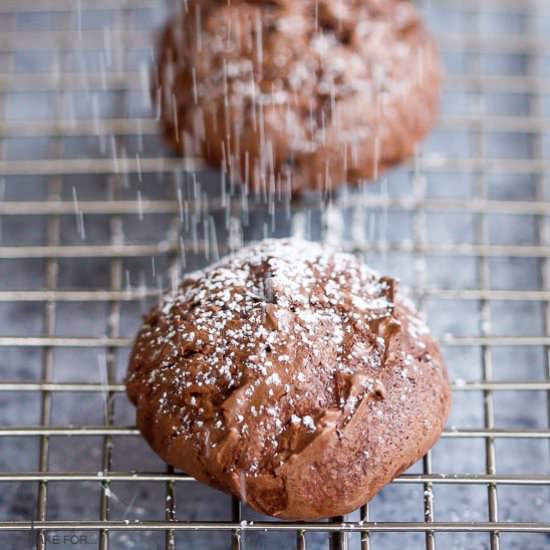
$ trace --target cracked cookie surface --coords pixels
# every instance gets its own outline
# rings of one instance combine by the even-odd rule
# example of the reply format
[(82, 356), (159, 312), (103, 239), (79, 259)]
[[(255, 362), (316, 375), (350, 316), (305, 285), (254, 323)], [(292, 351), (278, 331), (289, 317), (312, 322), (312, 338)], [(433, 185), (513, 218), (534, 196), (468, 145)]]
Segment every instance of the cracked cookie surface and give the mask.
[(179, 287), (150, 312), (136, 339), (130, 361), (127, 383), (128, 395), (137, 408), (137, 425), (156, 452), (167, 462), (206, 483), (237, 496), (260, 512), (283, 518), (311, 519), (344, 514), (365, 503), (384, 485), (417, 460), (435, 443), (443, 428), (451, 401), (447, 375), (439, 349), (413, 306), (400, 295), (395, 281), (371, 271), (353, 256), (332, 251), (316, 243), (294, 240), (266, 240), (241, 250), (202, 271), (187, 275)]

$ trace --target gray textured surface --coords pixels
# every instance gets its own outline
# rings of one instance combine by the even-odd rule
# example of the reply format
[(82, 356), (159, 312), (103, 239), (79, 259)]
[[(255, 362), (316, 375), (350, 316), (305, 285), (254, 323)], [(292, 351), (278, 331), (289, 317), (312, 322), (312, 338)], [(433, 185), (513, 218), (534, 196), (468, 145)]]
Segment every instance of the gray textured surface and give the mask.
[[(426, 244), (479, 242), (478, 216), (467, 208), (452, 213), (423, 210), (424, 222), (412, 212), (401, 209), (354, 208), (344, 212), (339, 206), (339, 199), (325, 212), (313, 200), (306, 206), (293, 205), (288, 216), (284, 202), (272, 218), (267, 204), (251, 199), (248, 219), (240, 218), (244, 240), (295, 233), (348, 246), (370, 241), (396, 243), (423, 238)], [(151, 116), (146, 94), (103, 91), (66, 94), (56, 107), (56, 95), (36, 92), (7, 94), (4, 115), (8, 121), (53, 118), (58, 107), (66, 118)], [(367, 253), (366, 260), (374, 267), (400, 277), (405, 285), (451, 289), (479, 289), (480, 258), (467, 255), (419, 255), (408, 253)], [(479, 195), (475, 177), (465, 171), (450, 170), (417, 175), (424, 183), (418, 184), (409, 168), (399, 168), (359, 193), (378, 196), (410, 196), (424, 188), (426, 198), (471, 199)], [(532, 115), (528, 93), (467, 91), (455, 85), (444, 94), (443, 113), (459, 115)], [(470, 15), (434, 1), (426, 13), (432, 26), (440, 32), (472, 32), (526, 35), (529, 21), (523, 13), (482, 12), (477, 30)], [(164, 518), (164, 483), (112, 483), (111, 519), (148, 520)], [(482, 485), (434, 485), (435, 519), (441, 521), (484, 521), (488, 519), (487, 488)], [(548, 428), (547, 399), (545, 392), (494, 392), (496, 427)], [(100, 497), (100, 483), (49, 483), (47, 519), (98, 519)], [(549, 441), (544, 439), (496, 440), (496, 470), (502, 474), (550, 474)], [(479, 301), (428, 299), (424, 303), (429, 323), (437, 335), (480, 336)], [(543, 303), (490, 301), (490, 335), (544, 335)], [(550, 521), (550, 489), (538, 485), (530, 487), (498, 487), (499, 520), (507, 521)], [(49, 465), (50, 471), (95, 472), (101, 470), (101, 437), (50, 438)], [(532, 347), (495, 347), (490, 350), (495, 380), (541, 380), (546, 377), (544, 348)], [(389, 485), (369, 506), (372, 521), (421, 521), (423, 517), (423, 486), (414, 484)], [(442, 439), (433, 450), (433, 470), (437, 473), (485, 473), (485, 448), (482, 439)], [(104, 52), (89, 52), (85, 57), (71, 52), (62, 59), (57, 52), (45, 51), (1, 56), (3, 72), (51, 71), (57, 62), (65, 70), (84, 71), (101, 69)], [(105, 336), (109, 309), (105, 303), (57, 303), (55, 334), (59, 336)], [(230, 498), (199, 484), (176, 483), (177, 519), (230, 519)], [(100, 382), (105, 379), (105, 350), (58, 348), (54, 352), (53, 381)], [(490, 289), (542, 290), (540, 258), (488, 258)], [(51, 425), (101, 425), (104, 420), (104, 394), (53, 393)], [(487, 214), (488, 244), (549, 245), (538, 237), (536, 216)], [(109, 289), (109, 259), (59, 260), (59, 289)], [(436, 129), (422, 148), (425, 159), (479, 157), (473, 129)], [(26, 336), (43, 334), (43, 303), (0, 303), (0, 336)], [(140, 437), (114, 437), (112, 471), (164, 471), (164, 467)], [(0, 289), (41, 289), (46, 285), (44, 259), (0, 260)], [(0, 392), (0, 425), (37, 426), (40, 422), (40, 393)], [(37, 471), (39, 439), (34, 437), (0, 437), (0, 472)], [(0, 353), (0, 380), (40, 380), (42, 350), (38, 348), (5, 348)], [(32, 519), (36, 512), (37, 483), (3, 483), (0, 493), (0, 520)], [(496, 200), (537, 201), (535, 176), (492, 173), (486, 175), (487, 197)], [(42, 216), (6, 216), (1, 220), (1, 245), (45, 244), (47, 219)], [(484, 137), (486, 158), (534, 158), (534, 139), (526, 133), (486, 131)], [(156, 243), (166, 237), (171, 220), (159, 215), (122, 215), (125, 243)], [(107, 244), (110, 240), (109, 218), (99, 214), (84, 217), (86, 237), (83, 241), (73, 215), (61, 218), (61, 244)], [(167, 286), (168, 257), (121, 260), (130, 285)], [(121, 198), (174, 198), (173, 177), (152, 175), (122, 179)], [(4, 200), (45, 200), (51, 181), (45, 176), (8, 176), (0, 182)], [(480, 347), (445, 347), (445, 353), (453, 380), (483, 379)], [(62, 197), (70, 203), (75, 189), (79, 201), (107, 198), (110, 179), (102, 175), (63, 176)], [(483, 393), (457, 391), (449, 424), (462, 428), (483, 426)], [(225, 212), (208, 211), (188, 218), (180, 233), (187, 242), (215, 226), (220, 252), (228, 245)], [(488, 74), (526, 76), (531, 58), (527, 54), (481, 54), (480, 70)], [(50, 138), (9, 138), (2, 142), (4, 159), (49, 158), (53, 142)], [(111, 145), (94, 138), (63, 138), (63, 158), (109, 157)], [(178, 548), (215, 550), (229, 548), (229, 535), (178, 533)], [(488, 534), (438, 534), (435, 541), (440, 549), (490, 548)], [(424, 548), (424, 534), (373, 534), (373, 549)], [(164, 547), (164, 534), (111, 534), (112, 549)], [(118, 139), (118, 151), (145, 156), (168, 154), (156, 136), (145, 137), (141, 146), (135, 135)], [(295, 535), (246, 533), (243, 549), (293, 548)], [(504, 534), (501, 539), (501, 549), (541, 550), (550, 547), (549, 536)], [(121, 336), (133, 336), (146, 304), (131, 301), (121, 305)], [(475, 70), (474, 54), (456, 49), (444, 54), (449, 75)], [(15, 30), (46, 29), (68, 23), (35, 14), (16, 17)], [(0, 548), (32, 548), (33, 542), (27, 534), (0, 533)], [(200, 191), (211, 198), (219, 194), (219, 175), (213, 171), (198, 174)], [(122, 393), (115, 398), (115, 424), (133, 424), (133, 410)], [(83, 17), (83, 28), (118, 27), (122, 22), (100, 12)], [(141, 28), (153, 27), (163, 14), (156, 10), (136, 10), (130, 23)], [(150, 51), (134, 50), (125, 61), (135, 71), (146, 65)], [(117, 380), (123, 381), (128, 350), (117, 351)], [(545, 11), (536, 26), (541, 39), (550, 32), (550, 14)], [(308, 549), (327, 548), (326, 535), (308, 535)], [(187, 256), (187, 269), (206, 264), (208, 260), (201, 254)], [(184, 197), (193, 199), (192, 181), (184, 176), (179, 184)], [(541, 76), (550, 74), (550, 57), (542, 55), (537, 66)], [(81, 548), (97, 547), (97, 534), (90, 533)], [(544, 114), (550, 117), (550, 100), (542, 97)], [(256, 520), (258, 516), (245, 508), (245, 519)], [(52, 541), (48, 548), (75, 548)], [(358, 548), (358, 537), (352, 536), (349, 547)], [(542, 141), (547, 153), (548, 137), (545, 133)], [(420, 473), (420, 463), (411, 470)], [(549, 190), (544, 180), (545, 199)]]

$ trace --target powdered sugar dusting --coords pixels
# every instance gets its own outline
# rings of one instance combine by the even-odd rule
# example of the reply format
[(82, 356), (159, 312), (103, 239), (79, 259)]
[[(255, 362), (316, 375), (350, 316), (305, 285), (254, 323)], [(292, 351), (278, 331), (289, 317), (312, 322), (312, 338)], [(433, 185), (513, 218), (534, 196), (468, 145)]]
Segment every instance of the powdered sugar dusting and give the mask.
[[(389, 340), (401, 325), (395, 315), (394, 282), (365, 267), (353, 256), (328, 250), (316, 243), (287, 239), (264, 241), (246, 248), (202, 271), (189, 274), (177, 290), (169, 294), (148, 319), (136, 341), (128, 383), (143, 380), (151, 399), (156, 399), (156, 420), (165, 417), (176, 419), (172, 437), (183, 437), (202, 450), (206, 447), (224, 457), (224, 449), (243, 437), (249, 439), (249, 449), (240, 458), (239, 468), (256, 473), (267, 453), (276, 464), (294, 451), (298, 440), (313, 436), (329, 424), (322, 411), (334, 410), (340, 427), (349, 422), (365, 398), (383, 400), (386, 393), (383, 380)], [(409, 336), (420, 341), (426, 330), (414, 311), (404, 308)], [(398, 358), (404, 369), (415, 367), (416, 356)]]

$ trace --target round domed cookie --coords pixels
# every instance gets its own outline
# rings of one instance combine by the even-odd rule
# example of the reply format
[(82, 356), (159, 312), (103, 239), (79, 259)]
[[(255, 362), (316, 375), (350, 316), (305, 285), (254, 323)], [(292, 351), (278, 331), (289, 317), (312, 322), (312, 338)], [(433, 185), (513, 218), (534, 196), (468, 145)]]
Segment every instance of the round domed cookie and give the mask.
[(181, 284), (149, 313), (136, 339), (130, 359), (127, 386), (128, 397), (137, 407), (137, 425), (153, 449), (169, 464), (214, 487), (237, 496), (259, 512), (283, 518), (306, 520), (348, 513), (373, 497), (382, 487), (424, 455), (440, 436), (450, 408), (450, 392), (446, 370), (439, 348), (410, 302), (401, 296), (393, 279), (380, 276), (360, 263), (354, 256), (333, 251), (314, 243), (295, 240), (267, 240), (248, 247), (202, 271), (187, 275)]
[(168, 23), (161, 35), (152, 86), (159, 116), (168, 140), (185, 156), (202, 156), (215, 166), (222, 166), (233, 180), (240, 180), (253, 189), (267, 190), (282, 189), (295, 193), (307, 189), (330, 189), (342, 183), (363, 181), (410, 156), (416, 144), (433, 125), (437, 112), (440, 87), (440, 63), (436, 46), (409, 0), (275, 0), (267, 2), (248, 0), (187, 0), (179, 14)]

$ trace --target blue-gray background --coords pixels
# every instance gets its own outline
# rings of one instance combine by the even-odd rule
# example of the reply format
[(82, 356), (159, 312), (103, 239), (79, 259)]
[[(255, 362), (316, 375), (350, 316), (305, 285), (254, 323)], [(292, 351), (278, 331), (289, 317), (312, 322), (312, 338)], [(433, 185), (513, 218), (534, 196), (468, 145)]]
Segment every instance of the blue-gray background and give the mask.
[[(299, 235), (362, 251), (368, 264), (396, 276), (413, 289), (431, 289), (420, 302), (435, 333), (442, 339), (452, 379), (458, 384), (449, 425), (458, 429), (484, 427), (483, 393), (468, 389), (468, 382), (483, 380), (482, 347), (460, 339), (483, 336), (545, 336), (545, 303), (522, 294), (525, 299), (489, 299), (482, 323), (480, 302), (470, 290), (550, 291), (543, 277), (548, 247), (526, 255), (527, 246), (549, 246), (546, 214), (549, 189), (544, 169), (549, 155), (550, 79), (550, 12), (543, 2), (489, 1), (481, 9), (472, 1), (434, 0), (421, 6), (428, 22), (440, 37), (447, 73), (441, 121), (411, 165), (397, 169), (366, 189), (344, 192), (322, 209), (316, 196), (295, 204), (248, 196), (248, 208), (220, 208), (220, 175), (213, 171), (199, 171), (195, 180), (177, 170), (135, 172), (119, 177), (77, 164), (74, 172), (61, 168), (61, 199), (75, 205), (75, 213), (60, 215), (59, 245), (109, 245), (113, 238), (109, 214), (85, 214), (79, 222), (79, 205), (88, 200), (107, 201), (113, 188), (118, 201), (165, 201), (167, 213), (120, 214), (123, 245), (167, 243), (174, 248), (173, 220), (179, 218), (178, 187), (183, 221), (178, 231), (187, 247), (186, 269), (201, 266), (238, 243), (268, 235)], [(166, 7), (151, 0), (126, 11), (96, 8), (53, 13), (23, 9), (33, 3), (0, 3), (2, 122), (0, 138), (0, 198), (6, 201), (44, 201), (56, 184), (56, 164), (26, 175), (42, 159), (107, 159), (116, 157), (161, 159), (170, 155), (157, 135), (145, 83), (152, 52), (147, 33), (162, 21)], [(5, 215), (0, 217), (0, 291), (46, 289), (46, 259), (12, 259), (4, 247), (48, 245), (47, 215)], [(166, 486), (160, 482), (112, 482), (110, 519), (163, 520)], [(543, 391), (493, 391), (494, 425), (503, 428), (548, 428), (547, 394)], [(543, 345), (490, 346), (485, 357), (495, 380), (547, 380), (546, 350)], [(49, 482), (47, 496), (48, 520), (98, 519), (101, 485), (97, 482)], [(435, 521), (488, 521), (487, 486), (435, 484), (433, 490)], [(496, 474), (550, 475), (549, 439), (496, 439)], [(550, 490), (544, 485), (498, 487), (498, 521), (550, 522)], [(54, 336), (65, 337), (99, 337), (107, 335), (109, 302), (57, 302)], [(97, 472), (101, 469), (102, 437), (50, 437), (49, 469), (54, 472)], [(388, 485), (372, 502), (368, 511), (373, 521), (423, 521), (425, 489), (421, 483)], [(105, 382), (106, 348), (78, 348), (54, 347), (52, 382)], [(433, 473), (486, 473), (485, 442), (480, 438), (443, 438), (432, 451)], [(197, 483), (176, 483), (176, 517), (182, 520), (231, 520), (230, 498)], [(105, 393), (53, 392), (50, 425), (97, 425), (104, 423)], [(68, 258), (59, 259), (57, 287), (61, 290), (110, 289), (111, 258)], [(0, 336), (42, 336), (45, 332), (43, 302), (0, 301)], [(167, 271), (175, 257), (162, 251), (153, 256), (122, 258), (122, 288), (169, 286)], [(39, 347), (4, 345), (0, 358), (0, 381), (40, 381), (44, 351)], [(165, 468), (139, 436), (114, 436), (112, 471), (165, 472)], [(0, 392), (0, 424), (7, 427), (40, 425), (41, 392)], [(37, 482), (1, 482), (0, 522), (36, 518)], [(39, 437), (0, 437), (0, 472), (37, 472)], [(164, 547), (164, 533), (111, 533), (113, 549)], [(178, 548), (228, 549), (230, 534), (177, 533)], [(489, 548), (489, 534), (439, 533), (435, 540), (438, 548)], [(294, 534), (245, 533), (244, 549), (293, 548)], [(424, 548), (424, 534), (371, 534), (372, 548)], [(120, 307), (120, 337), (132, 337), (148, 301), (124, 300)], [(539, 550), (550, 547), (548, 535), (501, 534), (501, 548)], [(59, 130), (60, 137), (38, 136), (40, 126), (59, 120), (95, 124), (97, 135), (79, 136), (66, 125)], [(98, 121), (111, 119), (145, 120), (143, 135), (118, 133), (114, 138)], [(114, 399), (114, 424), (124, 426), (133, 424), (133, 410), (120, 391)], [(26, 533), (0, 532), (0, 548), (30, 548), (35, 543)], [(128, 350), (123, 347), (116, 352), (116, 382), (123, 381)], [(140, 38), (121, 45), (115, 31), (125, 28), (141, 31)], [(308, 548), (327, 548), (326, 534), (307, 534)], [(38, 40), (55, 30), (45, 47), (24, 46), (25, 35)], [(88, 533), (83, 549), (97, 546), (97, 533)], [(77, 36), (65, 44), (59, 35), (72, 30)], [(469, 245), (487, 245), (485, 259)], [(72, 74), (56, 93), (58, 75)], [(42, 84), (23, 84), (31, 72)], [(75, 548), (51, 541), (47, 548)], [(194, 239), (204, 244), (196, 253), (191, 250)], [(244, 519), (260, 519), (245, 507)], [(358, 536), (350, 536), (350, 548), (358, 547)], [(238, 188), (232, 192), (238, 204), (241, 198)], [(410, 471), (422, 473), (422, 463)]]

